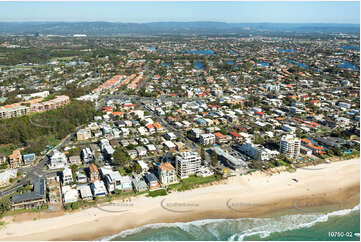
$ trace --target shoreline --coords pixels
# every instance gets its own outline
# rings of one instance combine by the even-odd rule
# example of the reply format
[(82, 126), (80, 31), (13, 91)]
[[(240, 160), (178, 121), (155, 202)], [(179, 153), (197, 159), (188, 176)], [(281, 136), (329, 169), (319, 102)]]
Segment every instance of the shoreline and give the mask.
[[(283, 172), (269, 176), (263, 173), (252, 174), (228, 178), (227, 183), (199, 188), (182, 192), (173, 192), (169, 195), (152, 198), (143, 196), (137, 197), (130, 200), (120, 200), (114, 201), (110, 204), (100, 204), (96, 207), (82, 210), (61, 216), (33, 221), (15, 222), (10, 222), (1, 229), (0, 240), (91, 240), (104, 238), (126, 230), (149, 224), (183, 222), (208, 219), (222, 219), (260, 217), (266, 217), (272, 214), (291, 213), (309, 213), (322, 207), (337, 210), (354, 207), (360, 200), (360, 157), (355, 159), (326, 164), (322, 164), (307, 168), (299, 168), (294, 172)], [(298, 182), (291, 180), (296, 178)]]

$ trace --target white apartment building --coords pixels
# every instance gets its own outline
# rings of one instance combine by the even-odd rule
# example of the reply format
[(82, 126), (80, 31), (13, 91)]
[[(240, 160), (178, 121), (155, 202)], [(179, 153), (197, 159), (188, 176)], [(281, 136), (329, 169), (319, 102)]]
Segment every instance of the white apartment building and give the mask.
[(67, 158), (65, 154), (57, 150), (54, 150), (54, 152), (50, 159), (49, 168), (50, 169), (58, 169), (65, 168), (67, 165)]
[(240, 147), (240, 151), (244, 153), (248, 156), (254, 158), (252, 159), (263, 161), (271, 159), (270, 154), (264, 147), (260, 145), (256, 145), (250, 142), (244, 142)]
[(30, 108), (26, 106), (18, 105), (20, 106), (9, 107), (7, 108), (3, 106), (4, 107), (0, 107), (0, 119), (5, 119), (9, 118), (22, 116), (27, 114), (30, 112)]
[(91, 138), (91, 129), (89, 128), (83, 128), (85, 129), (80, 129), (77, 133), (77, 140), (80, 141), (86, 140)]
[(300, 151), (301, 144), (301, 140), (294, 135), (284, 135), (281, 137), (280, 144), (280, 152), (286, 155), (287, 158), (293, 159), (297, 159), (299, 155)]
[(210, 134), (201, 134), (200, 137), (200, 143), (203, 145), (211, 145), (215, 143), (215, 136), (216, 135), (212, 134), (208, 133)]
[(201, 164), (201, 159), (200, 155), (196, 152), (186, 151), (188, 152), (182, 152), (176, 155), (176, 168), (177, 174), (181, 179), (186, 178), (197, 173), (199, 171)]

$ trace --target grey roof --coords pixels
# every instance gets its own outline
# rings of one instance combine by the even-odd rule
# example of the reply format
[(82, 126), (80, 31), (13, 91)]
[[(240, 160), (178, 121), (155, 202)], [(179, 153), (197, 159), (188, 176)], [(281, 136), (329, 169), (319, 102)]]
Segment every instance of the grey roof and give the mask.
[(218, 147), (213, 147), (213, 150), (218, 154), (216, 155), (222, 156), (229, 162), (231, 166), (236, 167), (243, 167), (247, 166), (247, 165), (244, 160), (237, 158), (231, 155), (220, 148)]
[(158, 180), (154, 174), (152, 173), (147, 173), (146, 172), (145, 177), (148, 182), (157, 181), (158, 181)]
[(133, 185), (134, 185), (136, 189), (143, 188), (147, 188), (147, 186), (145, 182), (142, 177), (143, 176), (138, 175), (134, 175), (134, 178), (132, 179)]
[(31, 183), (33, 186), (33, 190), (34, 191), (21, 194), (15, 194), (11, 199), (12, 203), (19, 203), (27, 201), (36, 200), (45, 198), (45, 180), (42, 178), (34, 178), (31, 182)]

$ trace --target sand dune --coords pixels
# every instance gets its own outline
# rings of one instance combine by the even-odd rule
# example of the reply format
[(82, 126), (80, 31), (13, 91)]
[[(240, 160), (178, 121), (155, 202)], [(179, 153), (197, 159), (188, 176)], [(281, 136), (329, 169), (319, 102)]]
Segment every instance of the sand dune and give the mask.
[(123, 230), (140, 226), (145, 224), (165, 222), (182, 222), (200, 219), (217, 218), (263, 217), (275, 212), (291, 209), (299, 213), (311, 212), (313, 208), (323, 205), (331, 206), (336, 209), (349, 208), (359, 203), (360, 197), (360, 159), (349, 160), (311, 167), (300, 168), (295, 172), (284, 172), (270, 176), (260, 173), (230, 178), (227, 183), (205, 187), (183, 192), (175, 192), (163, 197), (150, 198), (145, 196), (134, 198), (130, 201), (114, 201), (110, 204), (106, 204), (57, 217), (23, 222), (10, 222), (0, 230), (0, 240), (91, 240), (119, 232)]

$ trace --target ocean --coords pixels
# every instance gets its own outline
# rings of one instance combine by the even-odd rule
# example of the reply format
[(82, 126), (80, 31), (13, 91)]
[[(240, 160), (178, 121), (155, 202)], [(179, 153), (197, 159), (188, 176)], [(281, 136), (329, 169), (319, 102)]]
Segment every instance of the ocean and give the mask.
[(267, 218), (251, 218), (229, 219), (214, 219), (200, 220), (184, 223), (163, 223), (147, 225), (133, 229), (127, 230), (117, 234), (101, 239), (107, 241), (136, 241), (140, 240), (177, 241), (184, 241), (199, 240), (208, 241), (212, 240), (219, 241), (238, 241), (242, 240), (247, 241), (259, 240), (296, 241), (304, 240), (306, 241), (319, 240), (323, 241), (328, 240), (341, 240), (360, 241), (360, 208), (358, 204), (357, 206), (351, 209), (346, 209), (328, 212), (315, 212), (303, 214), (278, 215)]

